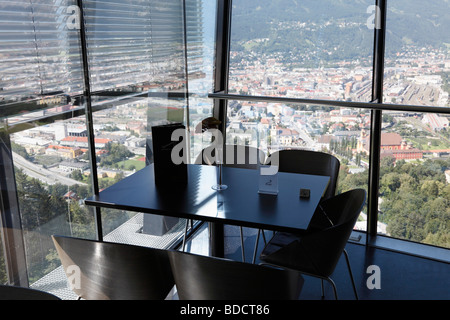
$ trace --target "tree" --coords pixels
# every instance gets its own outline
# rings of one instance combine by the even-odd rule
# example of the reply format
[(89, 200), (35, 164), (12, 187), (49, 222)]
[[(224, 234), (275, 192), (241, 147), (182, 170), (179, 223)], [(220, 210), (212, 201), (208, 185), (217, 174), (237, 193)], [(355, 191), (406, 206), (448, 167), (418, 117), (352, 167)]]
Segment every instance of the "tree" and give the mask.
[(84, 178), (84, 177), (80, 170), (75, 170), (71, 172), (70, 177), (73, 179), (78, 181), (82, 181)]
[(100, 162), (100, 166), (111, 166), (116, 163), (127, 159), (135, 155), (125, 147), (125, 146), (118, 143), (108, 143), (105, 149), (107, 150), (108, 154), (107, 156), (102, 158)]
[(439, 186), (438, 184), (439, 182), (435, 180), (427, 180), (425, 181), (424, 181), (420, 189), (421, 193), (425, 196), (429, 198), (434, 198), (438, 196), (439, 192)]

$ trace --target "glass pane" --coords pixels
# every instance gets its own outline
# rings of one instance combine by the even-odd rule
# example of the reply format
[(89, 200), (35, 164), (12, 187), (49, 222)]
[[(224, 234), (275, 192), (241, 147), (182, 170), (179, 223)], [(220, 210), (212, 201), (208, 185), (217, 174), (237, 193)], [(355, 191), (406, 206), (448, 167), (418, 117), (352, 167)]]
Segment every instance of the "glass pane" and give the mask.
[[(81, 97), (84, 82), (80, 54), (80, 28), (76, 1), (62, 0), (56, 4), (52, 1), (41, 1), (35, 4), (28, 1), (4, 1), (0, 3), (0, 54), (8, 64), (1, 68), (0, 93), (0, 109), (1, 129), (10, 128), (16, 133), (1, 132), (7, 139), (2, 139), (2, 143), (12, 150), (15, 170), (11, 167), (6, 193), (19, 202), (13, 209), (23, 230), (25, 275), (29, 276), (31, 286), (70, 299), (75, 297), (71, 291), (59, 285), (66, 280), (49, 235), (56, 234), (87, 238), (96, 238), (93, 208), (84, 206), (83, 199), (92, 195), (91, 169), (89, 164), (87, 130), (85, 116), (75, 117), (86, 109)], [(88, 45), (88, 53), (95, 137), (95, 151), (97, 156), (99, 187), (103, 189), (151, 163), (151, 126), (173, 122), (181, 122), (189, 127), (191, 156), (202, 147), (201, 140), (197, 141), (194, 129), (201, 120), (212, 115), (212, 102), (206, 95), (212, 91), (215, 32), (216, 3), (204, 0), (187, 0), (184, 13), (182, 1), (151, 1), (128, 0), (124, 1), (83, 1)], [(106, 209), (101, 212), (105, 239), (135, 244), (168, 247), (184, 232), (184, 221), (180, 220), (163, 236), (151, 236), (143, 233), (144, 218), (142, 214)], [(6, 263), (2, 252), (0, 259), (0, 283), (7, 282)], [(67, 120), (54, 122), (50, 117), (61, 112)], [(19, 235), (22, 240), (22, 232), (19, 225)], [(7, 144), (10, 137), (12, 148)]]
[(80, 44), (79, 37), (79, 28), (73, 27), (72, 22), (76, 17), (75, 0), (33, 2), (21, 0), (19, 1), (1, 1), (0, 6), (0, 54), (2, 58), (2, 67), (0, 71), (0, 118), (9, 117), (8, 122), (12, 124), (19, 122), (72, 110), (76, 104), (72, 97), (83, 93), (83, 85)]
[(447, 115), (431, 114), (404, 114), (384, 112), (383, 119), (386, 128), (382, 131), (381, 159), (379, 225), (378, 232), (389, 236), (443, 247), (450, 248), (450, 148), (449, 119)]
[[(215, 21), (215, 4), (199, 0), (186, 1), (185, 12), (181, 1), (143, 1), (131, 0), (104, 3), (86, 2), (86, 27), (88, 35), (88, 53), (93, 97), (95, 140), (99, 186), (101, 190), (142, 169), (153, 162), (152, 127), (169, 123), (180, 122), (188, 128), (190, 158), (194, 157), (196, 150), (202, 147), (194, 137), (195, 127), (203, 118), (212, 116), (212, 101), (206, 97), (212, 90), (213, 73)], [(169, 247), (184, 232), (184, 220), (132, 213), (118, 210), (102, 209), (102, 223), (105, 240), (160, 247)], [(155, 228), (162, 223), (165, 227)]]
[(231, 37), (229, 87), (229, 93), (297, 98), (366, 101), (371, 101), (372, 56), (373, 50), (373, 29), (370, 25), (373, 2), (367, 0), (348, 3), (344, 1), (302, 1), (238, 0), (233, 2)]
[(55, 279), (64, 280), (64, 274), (59, 267), (60, 263), (50, 235), (62, 235), (92, 239), (96, 239), (95, 220), (93, 208), (84, 205), (83, 199), (92, 195), (92, 186), (89, 174), (88, 150), (86, 145), (71, 145), (66, 142), (68, 137), (85, 137), (87, 130), (84, 116), (21, 131), (10, 135), (15, 171), (15, 178), (27, 267), (27, 272), (30, 286), (44, 290), (54, 290)]
[(186, 3), (187, 30), (188, 66), (189, 118), (188, 116), (190, 135), (190, 161), (193, 163), (201, 150), (210, 143), (205, 141), (196, 133), (196, 129), (200, 124), (202, 120), (213, 115), (213, 100), (208, 98), (208, 94), (214, 91), (214, 76), (215, 44), (216, 22), (216, 1), (200, 0), (188, 0)]
[[(353, 109), (328, 106), (306, 105), (291, 105), (271, 103), (236, 101), (230, 101), (227, 116), (228, 120), (226, 142), (228, 144), (247, 145), (258, 148), (268, 155), (278, 150), (287, 149), (302, 149), (329, 153), (340, 159), (340, 169), (337, 187), (337, 194), (356, 188), (368, 189), (368, 175), (369, 151), (367, 142), (369, 137), (370, 127), (370, 111), (360, 109)], [(365, 207), (354, 229), (366, 230), (366, 210)]]
[(450, 3), (444, 0), (440, 0), (424, 3), (418, 0), (413, 0), (406, 3), (399, 1), (388, 1), (385, 64), (384, 102), (411, 105), (424, 105), (449, 107), (450, 77), (449, 51), (450, 37), (449, 33), (450, 25), (449, 13), (450, 9)]

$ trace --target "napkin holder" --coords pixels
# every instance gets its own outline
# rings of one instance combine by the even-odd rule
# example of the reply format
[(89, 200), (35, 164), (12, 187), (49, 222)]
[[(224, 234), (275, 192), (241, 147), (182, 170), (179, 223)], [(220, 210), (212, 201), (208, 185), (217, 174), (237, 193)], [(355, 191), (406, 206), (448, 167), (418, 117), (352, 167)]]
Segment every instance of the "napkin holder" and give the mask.
[[(167, 186), (174, 187), (185, 186), (187, 183), (187, 157), (186, 132), (185, 126), (180, 123), (172, 123), (174, 124), (161, 125), (152, 127), (152, 142), (153, 148), (154, 174), (155, 184), (159, 186)], [(172, 135), (175, 130), (181, 130), (174, 136), (176, 139), (172, 141)], [(175, 159), (177, 163), (174, 162)]]

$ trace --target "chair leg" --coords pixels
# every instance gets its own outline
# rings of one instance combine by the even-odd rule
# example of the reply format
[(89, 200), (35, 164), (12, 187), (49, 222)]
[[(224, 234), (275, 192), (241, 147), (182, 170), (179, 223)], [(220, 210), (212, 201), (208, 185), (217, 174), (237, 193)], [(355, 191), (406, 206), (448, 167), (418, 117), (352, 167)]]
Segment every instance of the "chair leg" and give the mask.
[(254, 250), (253, 263), (254, 265), (256, 258), (256, 257), (259, 241), (260, 234), (262, 234), (263, 240), (265, 245), (267, 245), (267, 241), (265, 235), (264, 230), (260, 229), (258, 229), (257, 237)]
[(336, 286), (334, 282), (331, 278), (326, 278), (327, 281), (332, 285), (334, 293), (335, 299), (338, 300), (338, 298)]
[(186, 219), (185, 228), (183, 239), (182, 248), (183, 253), (185, 250), (186, 241), (188, 228), (189, 224), (189, 221), (190, 220)]
[(349, 259), (348, 254), (344, 248), (344, 252), (343, 250), (346, 259), (347, 265), (349, 272), (353, 288), (356, 299), (356, 300), (360, 300), (359, 299), (356, 288), (352, 272)]
[(324, 282), (322, 278), (321, 280), (321, 288), (322, 298), (323, 300), (325, 296), (324, 291)]
[(263, 239), (265, 245), (267, 245), (267, 243), (264, 230), (261, 230), (262, 235)]
[(240, 226), (240, 230), (241, 244), (242, 257), (242, 261), (245, 262), (245, 256), (244, 241), (243, 232), (243, 228), (244, 227)]
[(255, 245), (254, 251), (253, 258), (253, 259), (252, 263), (255, 264), (257, 251), (258, 247), (258, 244), (261, 230), (259, 228), (258, 231), (256, 240)]

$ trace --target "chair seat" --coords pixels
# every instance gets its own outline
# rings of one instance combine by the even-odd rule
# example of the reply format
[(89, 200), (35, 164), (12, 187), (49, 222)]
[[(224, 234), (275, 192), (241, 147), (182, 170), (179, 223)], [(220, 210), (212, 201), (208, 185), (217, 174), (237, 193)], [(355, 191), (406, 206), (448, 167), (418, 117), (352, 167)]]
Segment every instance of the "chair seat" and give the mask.
[[(277, 232), (264, 248), (260, 256), (260, 260), (265, 263), (295, 270), (301, 270), (305, 273), (311, 273), (316, 274), (320, 272), (312, 263), (301, 244), (301, 236), (295, 234), (284, 232)], [(329, 275), (321, 275), (325, 277)]]

